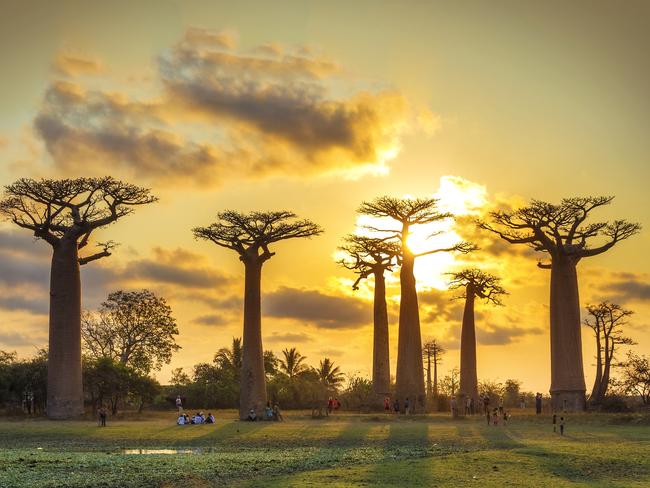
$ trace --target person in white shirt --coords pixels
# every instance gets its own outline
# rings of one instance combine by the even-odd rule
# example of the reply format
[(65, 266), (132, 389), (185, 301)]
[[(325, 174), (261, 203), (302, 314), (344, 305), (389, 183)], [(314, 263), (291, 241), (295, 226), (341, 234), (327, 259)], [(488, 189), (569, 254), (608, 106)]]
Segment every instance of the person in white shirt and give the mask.
[(185, 423), (185, 417), (183, 415), (179, 415), (178, 419), (177, 420), (177, 425), (184, 425)]

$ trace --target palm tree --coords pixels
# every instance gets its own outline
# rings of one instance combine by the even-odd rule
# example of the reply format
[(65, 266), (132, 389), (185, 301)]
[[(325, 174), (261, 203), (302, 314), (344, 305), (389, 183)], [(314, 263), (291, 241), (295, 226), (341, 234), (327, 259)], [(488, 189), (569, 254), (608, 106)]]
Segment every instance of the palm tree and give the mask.
[(328, 390), (336, 390), (344, 380), (344, 376), (339, 367), (334, 365), (333, 361), (328, 358), (325, 358), (320, 361), (320, 366), (316, 370), (316, 371), (321, 382)]
[(284, 359), (279, 359), (280, 366), (280, 370), (288, 376), (290, 380), (295, 379), (298, 375), (306, 370), (307, 366), (303, 363), (306, 358), (299, 353), (295, 347), (290, 349), (285, 348), (282, 352)]
[(215, 355), (213, 362), (222, 369), (231, 373), (233, 377), (236, 381), (239, 381), (240, 373), (242, 365), (242, 339), (240, 338), (233, 337), (232, 345), (232, 349), (225, 348), (221, 348)]

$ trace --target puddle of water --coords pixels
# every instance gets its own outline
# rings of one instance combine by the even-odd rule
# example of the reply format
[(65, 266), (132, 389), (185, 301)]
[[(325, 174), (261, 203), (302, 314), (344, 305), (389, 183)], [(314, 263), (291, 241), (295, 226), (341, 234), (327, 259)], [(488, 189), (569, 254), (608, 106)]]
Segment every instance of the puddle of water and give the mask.
[(202, 453), (202, 449), (124, 449), (121, 454), (132, 455), (164, 455), (187, 454), (198, 454)]

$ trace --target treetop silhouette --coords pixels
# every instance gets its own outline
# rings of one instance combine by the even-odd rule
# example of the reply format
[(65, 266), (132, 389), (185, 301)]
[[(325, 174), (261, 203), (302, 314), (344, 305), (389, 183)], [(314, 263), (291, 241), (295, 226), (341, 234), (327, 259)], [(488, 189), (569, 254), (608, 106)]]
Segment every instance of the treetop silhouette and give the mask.
[(457, 272), (448, 273), (450, 280), (448, 283), (448, 289), (453, 290), (462, 289), (463, 291), (453, 299), (466, 299), (469, 291), (475, 296), (489, 303), (500, 306), (502, 305), (501, 296), (509, 294), (501, 285), (501, 278), (476, 268), (467, 268)]

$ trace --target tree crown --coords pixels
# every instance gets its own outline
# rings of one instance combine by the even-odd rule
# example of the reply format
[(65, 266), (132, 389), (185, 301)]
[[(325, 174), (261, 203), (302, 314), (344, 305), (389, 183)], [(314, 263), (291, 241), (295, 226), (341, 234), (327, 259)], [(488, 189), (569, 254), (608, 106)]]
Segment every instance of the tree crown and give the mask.
[[(0, 213), (20, 227), (31, 230), (35, 236), (55, 246), (64, 238), (78, 242), (78, 249), (85, 247), (92, 232), (96, 229), (110, 224), (133, 212), (133, 206), (148, 204), (157, 201), (156, 197), (150, 194), (150, 190), (117, 180), (111, 177), (83, 178), (57, 180), (49, 179), (34, 179), (22, 178), (12, 184), (5, 186), (4, 197), (0, 202)], [(110, 249), (115, 245), (111, 242), (100, 243), (104, 248), (102, 252), (78, 260), (82, 264), (110, 255)]]
[(323, 230), (320, 226), (307, 219), (298, 219), (294, 213), (287, 211), (257, 212), (243, 213), (231, 210), (218, 213), (218, 221), (206, 227), (198, 227), (193, 229), (194, 237), (208, 240), (222, 247), (237, 251), (242, 260), (252, 257), (264, 260), (270, 259), (275, 253), (271, 252), (268, 247), (270, 244), (284, 240), (296, 238), (307, 238), (321, 234)]
[(359, 276), (353, 285), (353, 289), (358, 289), (359, 282), (372, 274), (378, 273), (382, 273), (386, 270), (391, 271), (391, 268), (394, 263), (399, 263), (399, 258), (401, 251), (399, 244), (394, 241), (371, 237), (356, 235), (348, 235), (345, 239), (345, 243), (338, 249), (346, 253), (346, 257), (339, 260), (338, 264), (356, 273)]
[(454, 298), (466, 298), (469, 291), (479, 298), (496, 305), (502, 305), (501, 297), (508, 293), (501, 285), (501, 279), (494, 275), (475, 268), (467, 268), (457, 272), (447, 273), (451, 278), (449, 284), (449, 290), (463, 289), (464, 293)]
[[(479, 227), (492, 232), (511, 244), (525, 244), (540, 252), (547, 252), (554, 258), (566, 256), (578, 261), (582, 258), (598, 255), (608, 250), (620, 241), (626, 239), (639, 232), (642, 227), (637, 223), (632, 223), (625, 220), (617, 220), (610, 222), (601, 222), (587, 223), (588, 215), (596, 209), (610, 204), (614, 197), (610, 196), (584, 197), (565, 198), (557, 205), (533, 199), (530, 205), (511, 211), (495, 211), (490, 213), (491, 222), (477, 221)], [(547, 265), (539, 265), (544, 268), (551, 267)]]
[[(382, 240), (396, 240), (401, 242), (401, 257), (407, 254), (416, 257), (439, 252), (457, 252), (466, 253), (476, 250), (476, 246), (470, 243), (462, 241), (448, 248), (435, 249), (415, 254), (408, 249), (407, 241), (411, 227), (417, 225), (426, 225), (453, 217), (452, 213), (439, 212), (437, 208), (438, 199), (432, 198), (416, 199), (381, 196), (371, 201), (362, 203), (356, 212), (360, 214), (378, 218), (387, 218), (398, 222), (401, 226), (400, 228), (380, 227), (373, 225), (367, 225), (363, 227), (372, 232), (386, 236)], [(429, 237), (440, 235), (443, 231), (433, 231)]]

